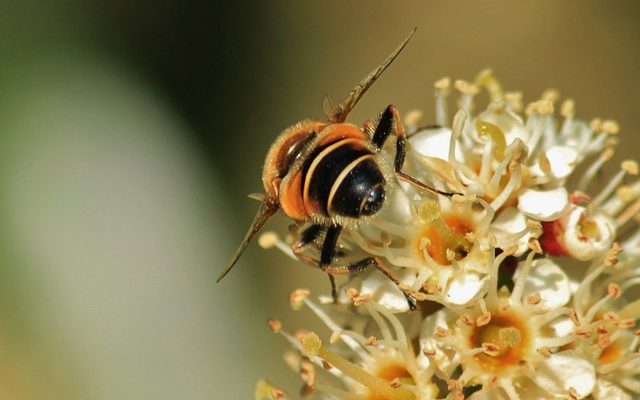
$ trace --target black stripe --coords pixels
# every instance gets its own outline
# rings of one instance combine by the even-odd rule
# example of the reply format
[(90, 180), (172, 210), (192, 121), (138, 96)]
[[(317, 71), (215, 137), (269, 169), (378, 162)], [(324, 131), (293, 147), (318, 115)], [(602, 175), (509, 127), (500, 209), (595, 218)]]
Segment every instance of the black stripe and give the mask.
[[(362, 156), (368, 154), (372, 153), (365, 148), (358, 148), (351, 142), (346, 142), (345, 144), (338, 147), (323, 156), (314, 170), (311, 177), (306, 175), (309, 166), (305, 165), (303, 178), (309, 180), (308, 195), (310, 200), (314, 200), (318, 202), (324, 215), (328, 215), (327, 208), (327, 202), (331, 188), (336, 179), (344, 169), (352, 162)], [(322, 148), (311, 161), (316, 158), (323, 149)]]
[(358, 163), (345, 177), (337, 189), (332, 200), (331, 209), (335, 214), (356, 218), (361, 216), (363, 203), (370, 194), (374, 187), (383, 185), (385, 182), (384, 178), (376, 162), (372, 158), (367, 158)]

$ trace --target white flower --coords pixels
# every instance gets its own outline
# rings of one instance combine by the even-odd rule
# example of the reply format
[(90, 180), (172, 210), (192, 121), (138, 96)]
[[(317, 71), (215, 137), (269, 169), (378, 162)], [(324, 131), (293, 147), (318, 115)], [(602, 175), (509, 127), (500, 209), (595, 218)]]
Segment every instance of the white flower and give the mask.
[[(323, 308), (308, 299), (308, 290), (296, 290), (289, 296), (295, 308), (305, 305), (319, 317), (333, 333), (327, 344), (314, 333), (302, 333), (296, 337), (285, 333), (277, 322), (277, 332), (283, 334), (298, 352), (298, 357), (294, 354), (287, 357), (289, 363), (296, 371), (303, 372), (302, 377), (305, 383), (303, 392), (309, 393), (315, 391), (323, 398), (341, 400), (345, 398), (367, 400), (432, 400), (437, 398), (439, 390), (433, 378), (434, 368), (426, 356), (414, 352), (411, 338), (398, 318), (388, 310), (358, 294), (359, 299), (353, 299), (363, 313), (374, 321), (375, 327), (366, 334), (364, 330), (346, 329), (337, 324)], [(349, 322), (353, 323), (359, 317), (354, 314)], [(305, 359), (309, 360), (314, 366), (304, 365)], [(340, 340), (344, 346), (337, 346)]]
[[(487, 296), (472, 307), (460, 310), (445, 309), (426, 319), (420, 340), (425, 353), (432, 355), (432, 361), (446, 374), (450, 374), (461, 366), (462, 372), (455, 382), (460, 387), (482, 385), (475, 398), (519, 399), (535, 385), (536, 391), (544, 393), (543, 398), (572, 395), (581, 398), (588, 396), (595, 386), (595, 370), (590, 362), (571, 351), (558, 351), (575, 340), (573, 335), (555, 336), (550, 324), (559, 318), (570, 313), (570, 309), (563, 307), (571, 295), (567, 277), (560, 268), (547, 259), (533, 261), (533, 250), (520, 268), (512, 292), (497, 289), (497, 279), (492, 279)], [(504, 253), (495, 260), (493, 277), (497, 277), (498, 268), (508, 253)]]

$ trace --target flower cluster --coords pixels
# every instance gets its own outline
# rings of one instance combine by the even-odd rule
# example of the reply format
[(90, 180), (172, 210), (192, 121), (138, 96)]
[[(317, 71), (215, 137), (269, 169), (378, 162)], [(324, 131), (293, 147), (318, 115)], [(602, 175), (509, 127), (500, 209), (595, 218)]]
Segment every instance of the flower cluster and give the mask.
[[(447, 112), (451, 83), (447, 77), (435, 83), (435, 125), (420, 126), (421, 112), (409, 112), (405, 119), (409, 141), (405, 170), (409, 175), (441, 191), (457, 194), (451, 197), (435, 195), (401, 182), (394, 182), (384, 209), (367, 223), (345, 232), (340, 242), (341, 254), (365, 253), (378, 259), (400, 280), (398, 286), (375, 268), (352, 276), (339, 289), (338, 306), (322, 295), (316, 303), (305, 290), (294, 290), (290, 299), (294, 308), (308, 307), (334, 333), (325, 341), (315, 333), (288, 334), (275, 319), (269, 324), (290, 342), (293, 350), (285, 359), (304, 381), (302, 395), (331, 399), (511, 399), (631, 399), (640, 397), (639, 330), (635, 329), (640, 303), (634, 286), (640, 283), (640, 183), (636, 161), (624, 160), (615, 175), (601, 184), (598, 178), (615, 153), (619, 128), (615, 121), (595, 119), (588, 123), (575, 118), (575, 104), (570, 98), (561, 103), (555, 90), (547, 90), (540, 99), (522, 107), (522, 94), (505, 92), (490, 71), (483, 71), (473, 82), (457, 81), (452, 86), (459, 92), (458, 107), (450, 127)], [(273, 233), (262, 234), (262, 247), (276, 246), (295, 258), (289, 247), (297, 237), (294, 229), (284, 241)], [(255, 392), (258, 399), (287, 398), (283, 392), (262, 381)], [(490, 101), (485, 109), (476, 113), (476, 98), (485, 89)], [(417, 312), (410, 312), (405, 293), (419, 301)], [(380, 156), (393, 160), (392, 143)]]

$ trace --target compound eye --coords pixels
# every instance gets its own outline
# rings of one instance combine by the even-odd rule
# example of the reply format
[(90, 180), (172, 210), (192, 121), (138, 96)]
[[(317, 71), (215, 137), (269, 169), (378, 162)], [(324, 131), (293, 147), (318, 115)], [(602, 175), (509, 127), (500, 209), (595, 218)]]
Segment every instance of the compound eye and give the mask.
[(372, 215), (378, 212), (384, 203), (385, 193), (384, 189), (382, 185), (379, 185), (372, 188), (364, 202), (362, 207), (361, 214), (368, 216)]

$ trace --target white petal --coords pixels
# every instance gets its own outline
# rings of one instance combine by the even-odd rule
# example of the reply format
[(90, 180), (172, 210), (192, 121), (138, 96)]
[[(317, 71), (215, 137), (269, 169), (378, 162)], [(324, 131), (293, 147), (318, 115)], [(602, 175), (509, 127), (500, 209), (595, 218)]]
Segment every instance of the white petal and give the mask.
[(578, 152), (576, 148), (568, 146), (552, 146), (551, 148), (547, 149), (545, 153), (551, 167), (551, 172), (555, 177), (560, 179), (568, 177), (574, 171), (578, 157)]
[(549, 391), (557, 395), (566, 395), (570, 388), (574, 389), (580, 398), (584, 398), (590, 394), (594, 388), (596, 381), (595, 370), (592, 364), (586, 360), (580, 357), (574, 356), (572, 352), (561, 352), (553, 354), (547, 359), (541, 362), (533, 375), (535, 383)]
[(465, 272), (455, 275), (450, 281), (444, 293), (445, 297), (445, 300), (454, 305), (462, 306), (466, 305), (482, 293), (484, 287), (485, 279), (481, 279), (478, 274)]
[(541, 191), (530, 189), (525, 190), (518, 198), (518, 208), (521, 212), (530, 217), (542, 221), (549, 221), (557, 219), (568, 209), (569, 203), (567, 190), (563, 187), (550, 190), (541, 190)]
[[(534, 261), (530, 272), (525, 283), (524, 296), (535, 293), (541, 294), (541, 300), (537, 307), (541, 310), (551, 310), (565, 305), (569, 300), (571, 295), (571, 291), (568, 277), (559, 266), (549, 259), (543, 258)], [(517, 279), (520, 270), (517, 269), (513, 280)]]
[(517, 208), (513, 207), (508, 207), (503, 210), (496, 216), (491, 224), (492, 228), (505, 233), (514, 234), (520, 232), (526, 228), (526, 218)]
[[(370, 301), (374, 301), (382, 306), (387, 308), (393, 312), (404, 312), (409, 310), (407, 299), (397, 286), (387, 277), (377, 271), (373, 271), (361, 281), (359, 291), (361, 295), (371, 295)], [(356, 286), (347, 284), (347, 287), (358, 287)]]
[(616, 236), (616, 230), (613, 220), (603, 213), (597, 213), (590, 218), (596, 225), (598, 232), (598, 236), (594, 238), (585, 238), (581, 231), (580, 224), (581, 219), (586, 210), (584, 207), (575, 207), (569, 215), (565, 225), (564, 242), (566, 250), (574, 257), (582, 261), (589, 260), (608, 251), (612, 244)]
[[(446, 127), (430, 129), (422, 130), (411, 136), (408, 140), (415, 152), (421, 155), (426, 156), (439, 158), (444, 160), (448, 160), (448, 155), (450, 146), (451, 130)], [(456, 158), (462, 160), (463, 156), (456, 145)]]
[(558, 318), (548, 324), (554, 332), (553, 337), (564, 337), (569, 335), (573, 333), (575, 326), (569, 317), (565, 316)]
[(597, 382), (596, 386), (593, 392), (593, 396), (595, 400), (632, 400), (632, 397), (628, 394), (620, 387), (606, 380), (599, 378)]
[[(499, 213), (491, 224), (491, 227), (494, 235), (500, 244), (499, 247), (503, 248), (514, 243), (505, 242), (509, 236), (513, 235), (522, 231), (527, 227), (526, 218), (516, 207), (507, 207)], [(528, 249), (528, 241), (532, 234), (528, 233), (520, 238), (517, 243), (518, 248), (514, 254), (516, 256), (522, 255)]]

